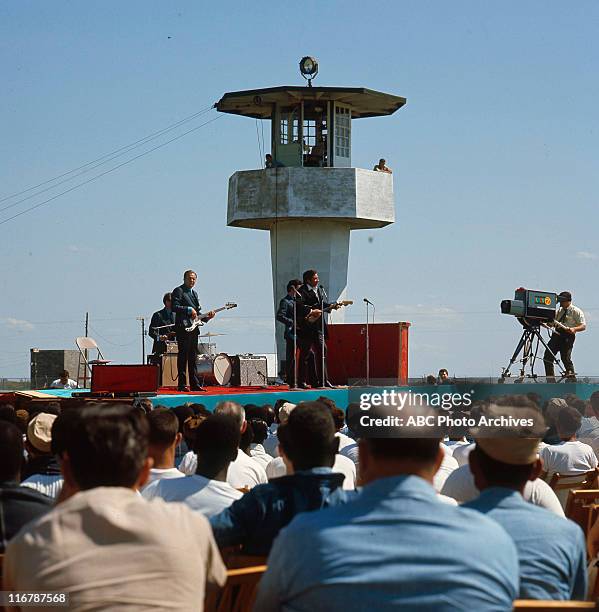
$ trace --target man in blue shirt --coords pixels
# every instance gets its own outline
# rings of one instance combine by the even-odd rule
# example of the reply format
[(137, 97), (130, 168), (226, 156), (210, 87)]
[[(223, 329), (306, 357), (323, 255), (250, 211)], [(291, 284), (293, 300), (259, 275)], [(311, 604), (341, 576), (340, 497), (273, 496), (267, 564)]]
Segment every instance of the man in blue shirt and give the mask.
[(500, 432), (480, 428), (475, 434), (476, 446), (469, 456), (469, 462), (476, 486), (481, 492), (480, 497), (464, 505), (485, 514), (500, 524), (510, 534), (518, 551), (520, 570), (520, 589), (519, 598), (528, 599), (585, 600), (587, 587), (586, 556), (584, 536), (580, 527), (571, 521), (525, 501), (522, 496), (525, 485), (539, 476), (543, 468), (542, 463), (538, 456), (538, 446), (545, 430), (540, 413), (532, 409), (492, 406), (485, 413), (493, 418), (510, 415), (519, 419), (530, 419), (537, 427), (524, 431), (520, 428), (510, 430), (504, 427), (500, 437), (489, 437)]
[(220, 548), (242, 545), (242, 553), (252, 555), (267, 555), (279, 531), (289, 523), (296, 514), (334, 505), (345, 503), (353, 492), (342, 490), (344, 475), (331, 472), (338, 446), (333, 419), (330, 410), (318, 402), (304, 402), (294, 408), (285, 424), (281, 424), (277, 431), (281, 456), (286, 464), (288, 475), (274, 479), (267, 484), (257, 485), (229, 507), (210, 520), (215, 538)]
[[(362, 438), (359, 443), (361, 476), (365, 486), (356, 499), (343, 505), (297, 516), (277, 537), (268, 559), (268, 568), (260, 583), (255, 609), (264, 612), (285, 610), (297, 612), (323, 610), (329, 612), (406, 610), (443, 612), (468, 609), (477, 611), (510, 610), (518, 591), (518, 563), (516, 549), (508, 534), (495, 522), (473, 511), (446, 504), (438, 500), (431, 482), (445, 455), (440, 447), (441, 435), (434, 432), (430, 438)], [(406, 426), (387, 430), (392, 435), (408, 435)], [(415, 406), (412, 413), (431, 416), (431, 409)], [(406, 405), (400, 415), (405, 418), (409, 411)]]

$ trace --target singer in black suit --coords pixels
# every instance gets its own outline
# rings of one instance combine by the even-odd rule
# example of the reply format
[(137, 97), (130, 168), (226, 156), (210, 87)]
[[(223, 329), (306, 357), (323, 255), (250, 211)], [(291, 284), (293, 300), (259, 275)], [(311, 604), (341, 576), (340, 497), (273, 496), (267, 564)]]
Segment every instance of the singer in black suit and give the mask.
[[(188, 391), (186, 370), (189, 370), (191, 391), (203, 391), (196, 374), (198, 346), (199, 327), (188, 333), (185, 328), (190, 326), (200, 314), (201, 309), (197, 293), (193, 288), (197, 280), (197, 274), (192, 270), (187, 270), (184, 274), (184, 283), (173, 290), (172, 295), (172, 307), (175, 314), (175, 330), (178, 347), (177, 367), (178, 371), (178, 391)], [(210, 312), (201, 316), (202, 320), (208, 320), (214, 317), (214, 312)]]
[[(316, 270), (307, 270), (303, 275), (303, 285), (298, 289), (300, 296), (296, 304), (297, 324), (297, 341), (299, 349), (298, 368), (298, 387), (307, 388), (308, 369), (311, 353), (313, 353), (316, 365), (317, 381), (316, 385), (321, 387), (332, 386), (327, 379), (326, 370), (326, 364), (323, 372), (323, 352), (326, 360), (326, 340), (328, 336), (328, 328), (326, 320), (326, 315), (321, 312), (326, 309), (337, 309), (336, 304), (329, 302), (325, 290), (319, 283), (319, 278)], [(307, 322), (306, 317), (312, 313), (317, 315), (320, 311), (322, 315), (313, 322)]]

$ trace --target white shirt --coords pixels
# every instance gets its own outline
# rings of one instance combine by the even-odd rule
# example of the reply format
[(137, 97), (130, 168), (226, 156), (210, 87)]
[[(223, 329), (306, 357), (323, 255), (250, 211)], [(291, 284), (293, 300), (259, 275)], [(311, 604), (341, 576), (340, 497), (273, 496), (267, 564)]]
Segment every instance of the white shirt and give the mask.
[(597, 458), (591, 446), (577, 440), (557, 443), (556, 444), (543, 446), (539, 451), (539, 455), (543, 462), (544, 470), (550, 475), (557, 472), (561, 475), (574, 475), (593, 470), (598, 464)]
[(595, 416), (587, 418), (583, 418), (581, 422), (581, 426), (577, 433), (577, 438), (582, 441), (585, 437), (586, 439), (599, 438), (599, 421)]
[(142, 496), (147, 499), (161, 498), (165, 501), (172, 502), (180, 501), (184, 503), (193, 510), (200, 512), (209, 518), (219, 513), (230, 506), (234, 501), (242, 497), (242, 493), (234, 488), (226, 482), (212, 480), (200, 475), (196, 474), (182, 478), (159, 480), (143, 490)]
[[(474, 483), (474, 478), (470, 470), (469, 465), (462, 465), (447, 478), (441, 492), (442, 494), (453, 498), (459, 503), (464, 503), (477, 498), (480, 493)], [(560, 516), (565, 516), (559, 500), (555, 493), (546, 482), (539, 478), (535, 480), (527, 482), (525, 486), (523, 496), (525, 500), (551, 511)]]
[[(332, 472), (337, 473), (342, 473), (345, 477), (343, 483), (343, 489), (348, 490), (354, 490), (356, 487), (356, 467), (352, 460), (340, 454), (336, 454), (334, 464), (332, 468)], [(267, 466), (266, 471), (269, 480), (281, 477), (287, 475), (287, 469), (281, 456), (273, 459)]]
[(346, 446), (341, 450), (340, 450), (339, 454), (348, 458), (353, 461), (356, 466), (359, 464), (359, 446), (357, 442), (354, 442), (353, 444)]
[(181, 478), (185, 476), (185, 474), (173, 466), (172, 468), (151, 468), (148, 480), (147, 482), (141, 490), (143, 490), (149, 486), (152, 483), (158, 480), (165, 479)]
[[(237, 489), (246, 487), (251, 489), (258, 484), (268, 483), (268, 479), (265, 471), (259, 462), (247, 455), (243, 451), (238, 450), (237, 458), (230, 463), (227, 475), (227, 482), (233, 487)], [(190, 451), (184, 456), (179, 468), (184, 474), (189, 475), (195, 474), (197, 466), (197, 457), (194, 452)]]
[(259, 462), (261, 466), (265, 469), (268, 464), (272, 460), (272, 456), (266, 452), (264, 446), (261, 444), (250, 444), (250, 455), (255, 461)]
[(468, 444), (454, 447), (452, 455), (457, 462), (459, 466), (466, 465), (468, 464), (468, 457), (471, 451), (474, 449), (475, 445), (473, 442)]
[(74, 389), (78, 388), (77, 382), (71, 379), (67, 379), (67, 383), (63, 383), (59, 378), (51, 383), (50, 388), (59, 389)]
[(433, 481), (433, 485), (436, 491), (440, 493), (447, 479), (451, 473), (459, 468), (458, 462), (453, 458), (449, 452), (446, 452), (441, 465), (434, 477)]
[(29, 525), (10, 541), (7, 547), (3, 570), (3, 588), (9, 590), (70, 592), (70, 610), (115, 610), (129, 612), (144, 610), (201, 610), (207, 584), (223, 586), (227, 575), (207, 519), (182, 504), (168, 504), (159, 499), (149, 503), (130, 489), (115, 487), (101, 487), (77, 493)]
[(569, 328), (587, 324), (586, 323), (583, 311), (579, 308), (571, 304), (566, 310), (565, 317), (563, 307), (559, 307), (556, 314), (555, 319), (564, 325)]
[(453, 455), (454, 451), (458, 448), (462, 446), (466, 446), (470, 444), (467, 440), (448, 440), (443, 442), (444, 445), (447, 451), (448, 452)]
[(62, 475), (52, 475), (34, 474), (20, 483), (22, 485), (35, 490), (53, 499), (57, 499), (62, 489), (63, 483), (63, 479)]
[(339, 439), (339, 447), (338, 452), (341, 452), (342, 449), (355, 443), (355, 440), (348, 436), (340, 432), (336, 432), (335, 436)]

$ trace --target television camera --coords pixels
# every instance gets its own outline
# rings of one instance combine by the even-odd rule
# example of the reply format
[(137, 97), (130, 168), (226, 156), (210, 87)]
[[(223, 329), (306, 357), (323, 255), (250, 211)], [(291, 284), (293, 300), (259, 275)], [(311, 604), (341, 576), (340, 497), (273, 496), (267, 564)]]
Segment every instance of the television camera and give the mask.
[[(544, 347), (554, 358), (563, 376), (565, 371), (555, 354), (549, 347), (539, 331), (541, 327), (548, 328), (555, 324), (555, 320), (557, 300), (557, 294), (553, 292), (531, 290), (521, 287), (515, 290), (514, 300), (502, 300), (500, 306), (502, 313), (515, 316), (524, 328), (522, 335), (507, 367), (503, 369), (499, 382), (504, 382), (506, 378), (510, 376), (510, 369), (522, 352), (520, 378), (528, 377), (537, 379), (534, 368), (540, 345)], [(526, 374), (526, 367), (530, 366), (530, 373)]]

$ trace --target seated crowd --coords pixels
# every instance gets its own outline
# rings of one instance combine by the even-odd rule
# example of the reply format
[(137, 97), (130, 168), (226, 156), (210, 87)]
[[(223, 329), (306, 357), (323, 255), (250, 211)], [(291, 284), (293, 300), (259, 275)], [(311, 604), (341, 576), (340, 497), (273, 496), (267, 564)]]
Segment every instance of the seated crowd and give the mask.
[[(259, 584), (254, 610), (456, 610), (511, 610), (514, 599), (585, 600), (588, 592), (587, 548), (592, 560), (599, 551), (599, 521), (590, 529), (587, 543), (581, 527), (564, 516), (565, 498), (551, 488), (555, 478), (580, 476), (596, 470), (599, 445), (599, 395), (596, 391), (587, 402), (573, 396), (542, 401), (536, 396), (505, 396), (473, 406), (468, 414), (492, 417), (511, 415), (529, 419), (530, 427), (503, 427), (495, 432), (489, 429), (396, 427), (390, 437), (359, 438), (344, 410), (325, 397), (296, 405), (281, 399), (273, 407), (220, 402), (212, 413), (199, 403), (168, 409), (145, 400), (134, 405), (98, 403), (72, 408), (32, 403), (29, 410), (0, 406), (0, 550), (3, 554), (2, 590), (68, 591), (71, 609), (202, 609), (206, 594), (222, 588), (228, 575), (224, 561), (232, 554), (265, 557), (267, 568)], [(405, 405), (402, 415), (434, 415), (433, 407)]]

